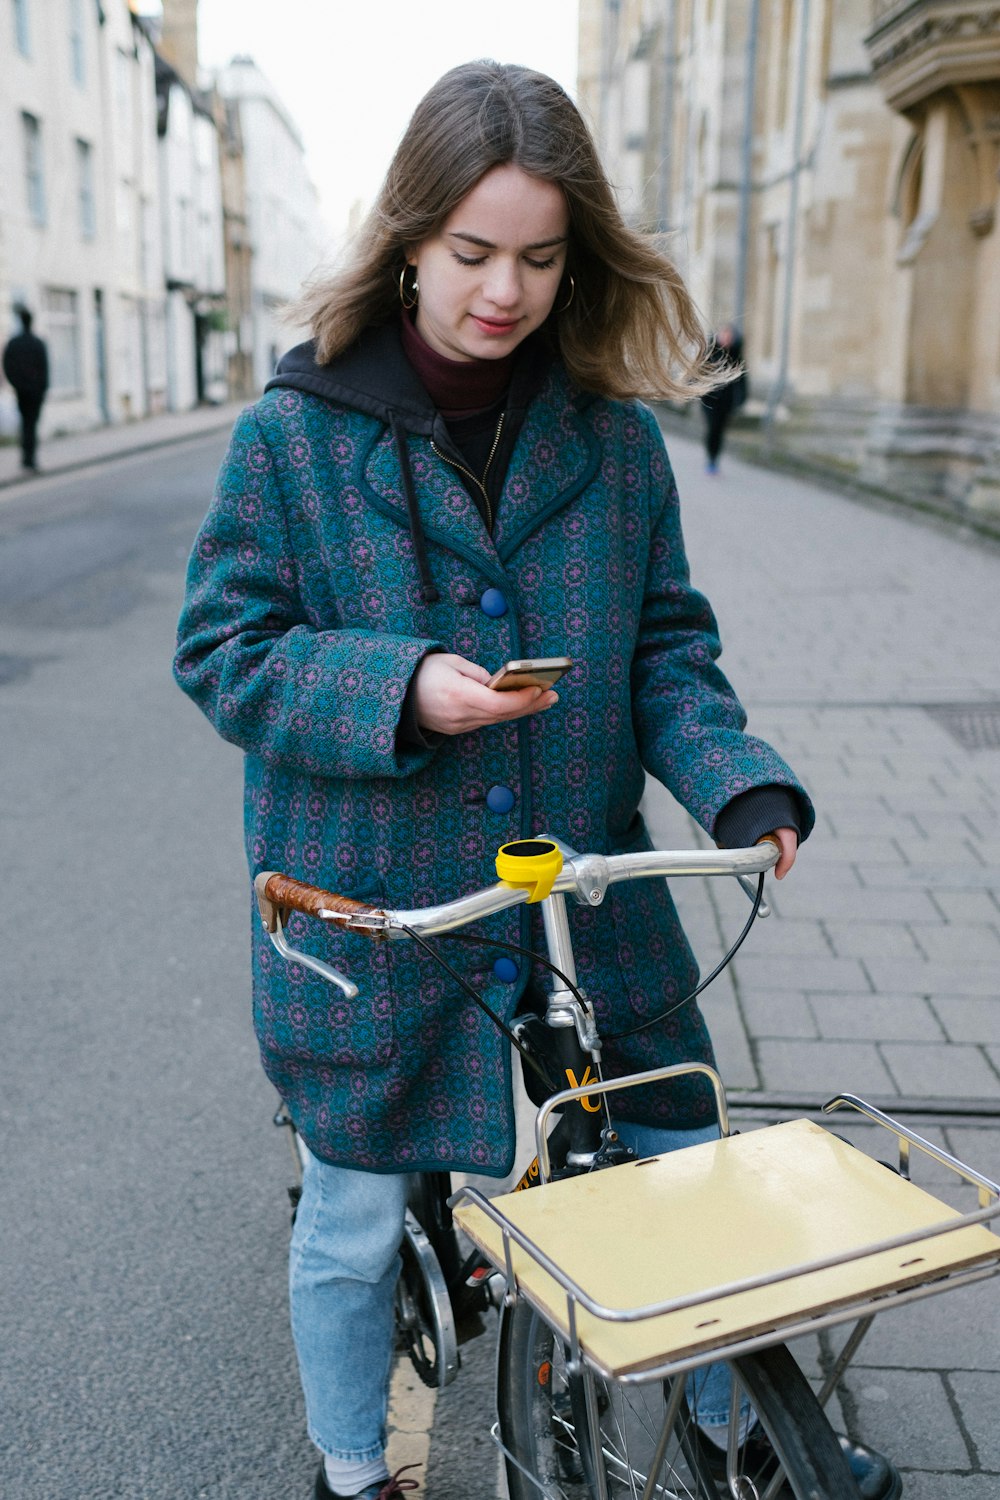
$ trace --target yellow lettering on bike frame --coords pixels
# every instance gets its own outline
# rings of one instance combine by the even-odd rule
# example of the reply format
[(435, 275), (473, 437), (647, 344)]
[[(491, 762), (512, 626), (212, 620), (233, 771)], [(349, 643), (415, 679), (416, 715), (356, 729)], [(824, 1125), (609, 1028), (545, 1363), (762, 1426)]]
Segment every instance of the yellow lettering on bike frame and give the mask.
[[(578, 1081), (572, 1069), (566, 1068), (565, 1073), (571, 1088), (583, 1087), (598, 1080), (592, 1075), (590, 1065), (588, 1065), (582, 1079)], [(601, 1108), (600, 1100), (594, 1102), (590, 1097), (583, 1097), (578, 1101), (585, 1111), (593, 1113), (599, 1112)]]
[(515, 1192), (520, 1192), (532, 1186), (537, 1182), (539, 1175), (539, 1162), (536, 1156), (525, 1171), (512, 1191)]

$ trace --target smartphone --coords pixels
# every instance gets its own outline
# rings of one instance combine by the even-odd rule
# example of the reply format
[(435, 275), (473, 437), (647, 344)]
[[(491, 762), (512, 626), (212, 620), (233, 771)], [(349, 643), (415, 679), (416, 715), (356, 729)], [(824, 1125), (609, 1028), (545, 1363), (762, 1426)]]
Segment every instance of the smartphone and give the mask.
[(573, 665), (573, 659), (566, 657), (551, 657), (509, 661), (506, 665), (491, 677), (487, 686), (498, 691), (514, 690), (529, 686), (552, 687)]

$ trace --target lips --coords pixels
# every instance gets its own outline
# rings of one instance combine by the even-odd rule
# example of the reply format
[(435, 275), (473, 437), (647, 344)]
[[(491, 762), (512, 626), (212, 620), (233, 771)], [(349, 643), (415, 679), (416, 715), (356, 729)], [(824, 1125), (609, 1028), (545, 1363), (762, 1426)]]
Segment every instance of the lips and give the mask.
[(474, 315), (470, 315), (479, 330), (488, 336), (502, 336), (515, 331), (519, 323), (520, 319), (503, 320), (487, 319)]

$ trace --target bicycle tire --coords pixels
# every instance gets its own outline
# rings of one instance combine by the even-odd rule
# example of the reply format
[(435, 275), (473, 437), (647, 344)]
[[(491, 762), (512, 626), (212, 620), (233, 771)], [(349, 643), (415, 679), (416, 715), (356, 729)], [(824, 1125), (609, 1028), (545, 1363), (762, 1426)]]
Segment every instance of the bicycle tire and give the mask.
[[(758, 1442), (741, 1448), (734, 1491), (724, 1476), (725, 1456), (704, 1438), (683, 1396), (651, 1493), (666, 1500), (718, 1500), (723, 1496), (746, 1500), (826, 1500), (848, 1500), (858, 1493), (840, 1445), (812, 1389), (786, 1347), (779, 1345), (728, 1362), (754, 1407), (760, 1429), (782, 1463), (785, 1479), (774, 1489), (774, 1459), (767, 1468)], [(581, 1381), (567, 1375), (564, 1345), (523, 1298), (502, 1316), (498, 1357), (497, 1400), (500, 1438), (505, 1453), (510, 1500), (594, 1500), (599, 1493), (591, 1459)], [(662, 1432), (670, 1382), (628, 1386), (597, 1379), (597, 1401), (600, 1414), (602, 1462), (609, 1500), (637, 1500), (644, 1493), (649, 1467)]]

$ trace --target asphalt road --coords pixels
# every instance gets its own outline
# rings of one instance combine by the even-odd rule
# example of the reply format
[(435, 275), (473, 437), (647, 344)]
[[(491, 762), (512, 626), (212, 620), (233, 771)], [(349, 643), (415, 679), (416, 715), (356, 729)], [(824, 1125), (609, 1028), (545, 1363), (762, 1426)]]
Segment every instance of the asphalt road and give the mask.
[(0, 1257), (0, 1492), (10, 1500), (201, 1500), (277, 1500), (310, 1495), (315, 1464), (304, 1423), (287, 1320), (285, 1278), (291, 1157), (271, 1118), (276, 1100), (259, 1067), (249, 1019), (246, 886), (241, 839), (241, 763), (171, 683), (170, 663), (185, 560), (225, 447), (219, 435), (5, 493), (0, 508), (0, 821), (5, 866)]

